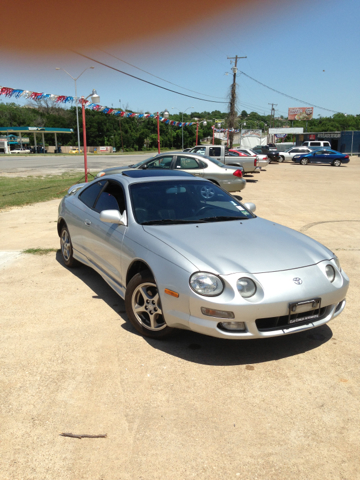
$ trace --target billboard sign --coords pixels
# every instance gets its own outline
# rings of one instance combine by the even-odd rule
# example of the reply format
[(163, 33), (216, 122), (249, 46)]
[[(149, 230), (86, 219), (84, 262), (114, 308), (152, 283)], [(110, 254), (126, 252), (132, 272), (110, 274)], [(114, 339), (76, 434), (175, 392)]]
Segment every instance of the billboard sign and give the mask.
[(283, 128), (269, 128), (269, 134), (283, 134), (281, 133), (290, 134), (302, 134), (304, 129), (302, 128), (304, 127), (287, 127)]
[(241, 131), (241, 135), (244, 136), (254, 136), (261, 137), (262, 131), (263, 130), (255, 129), (242, 129)]
[(313, 117), (313, 107), (299, 107), (297, 108), (289, 108), (288, 111), (288, 120), (311, 120)]

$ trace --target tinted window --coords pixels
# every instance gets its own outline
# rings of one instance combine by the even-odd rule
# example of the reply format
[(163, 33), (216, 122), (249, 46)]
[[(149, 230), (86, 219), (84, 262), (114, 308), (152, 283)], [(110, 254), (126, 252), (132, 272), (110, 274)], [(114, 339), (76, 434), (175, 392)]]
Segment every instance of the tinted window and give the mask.
[(102, 180), (92, 184), (88, 187), (82, 192), (80, 193), (79, 197), (82, 202), (90, 208), (93, 208), (95, 202), (100, 192), (107, 182), (106, 180)]
[(321, 142), (311, 142), (310, 145), (313, 146), (321, 146)]
[(109, 181), (106, 187), (100, 195), (97, 201), (95, 206), (95, 210), (99, 213), (104, 210), (118, 210), (123, 213), (125, 206), (125, 200), (123, 190), (120, 184), (112, 181)]
[(219, 147), (210, 147), (209, 151), (209, 155), (212, 156), (221, 156), (221, 148)]
[(196, 160), (192, 157), (182, 156), (178, 156), (176, 162), (176, 169), (197, 169), (201, 168), (201, 167)]
[(96, 204), (96, 211), (100, 213), (101, 211), (106, 210), (111, 210), (116, 209), (114, 210), (119, 210), (119, 207), (117, 202), (114, 196), (108, 193), (104, 192), (102, 192)]

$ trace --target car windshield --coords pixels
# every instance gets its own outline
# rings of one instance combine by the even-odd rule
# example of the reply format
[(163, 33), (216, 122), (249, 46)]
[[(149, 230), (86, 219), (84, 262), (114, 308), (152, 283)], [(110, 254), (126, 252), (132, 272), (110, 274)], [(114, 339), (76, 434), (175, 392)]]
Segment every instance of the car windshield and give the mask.
[(132, 209), (136, 222), (142, 225), (164, 225), (188, 223), (202, 223), (251, 219), (255, 216), (232, 196), (215, 185), (205, 181), (189, 181), (176, 179), (178, 180), (137, 183), (130, 185), (130, 194)]

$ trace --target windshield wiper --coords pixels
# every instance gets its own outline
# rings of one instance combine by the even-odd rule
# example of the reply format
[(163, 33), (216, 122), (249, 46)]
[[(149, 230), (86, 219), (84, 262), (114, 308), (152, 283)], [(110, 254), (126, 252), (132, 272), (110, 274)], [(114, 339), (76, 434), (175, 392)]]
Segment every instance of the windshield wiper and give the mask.
[(143, 222), (142, 221), (141, 225), (162, 225), (181, 224), (202, 223), (204, 223), (204, 220), (186, 220), (168, 219), (163, 219), (159, 220), (155, 220)]
[(206, 222), (217, 221), (225, 221), (238, 220), (242, 220), (247, 219), (246, 217), (232, 216), (215, 216), (211, 217), (207, 217), (202, 219), (202, 221)]

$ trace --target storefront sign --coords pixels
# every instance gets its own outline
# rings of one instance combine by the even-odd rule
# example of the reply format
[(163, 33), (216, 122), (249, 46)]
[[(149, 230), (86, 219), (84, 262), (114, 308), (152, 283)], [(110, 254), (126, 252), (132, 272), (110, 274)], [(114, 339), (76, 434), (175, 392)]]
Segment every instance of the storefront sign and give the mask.
[(340, 138), (341, 136), (341, 132), (334, 132), (332, 133), (320, 133), (318, 134), (318, 138)]

